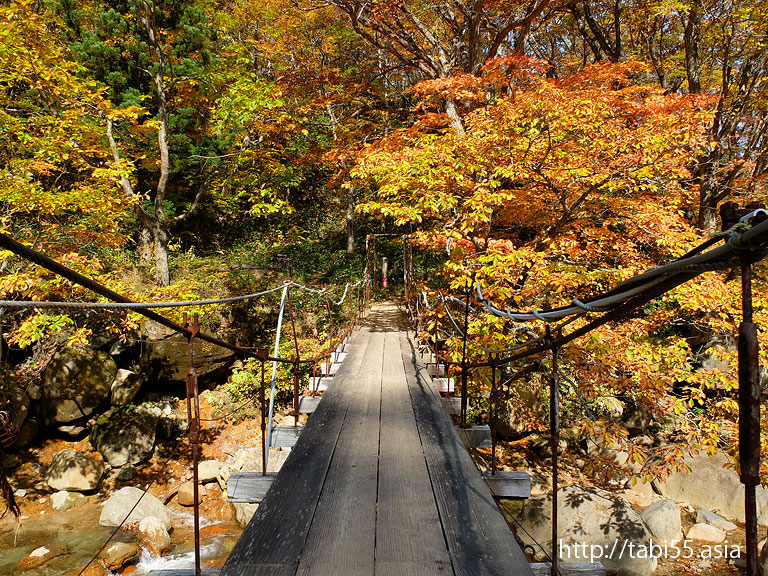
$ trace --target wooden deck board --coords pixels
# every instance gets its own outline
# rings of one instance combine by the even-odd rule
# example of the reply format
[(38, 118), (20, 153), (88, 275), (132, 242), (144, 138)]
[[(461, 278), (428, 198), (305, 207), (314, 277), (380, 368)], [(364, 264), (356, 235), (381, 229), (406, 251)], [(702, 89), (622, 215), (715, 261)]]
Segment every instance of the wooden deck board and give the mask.
[(406, 368), (406, 375), (434, 492), (454, 570), (457, 576), (532, 575), (531, 568), (503, 518), (480, 474), (458, 437), (424, 366), (415, 356), (411, 341), (403, 334), (401, 338), (401, 349)]
[(315, 574), (336, 574), (348, 576), (365, 576), (373, 574), (374, 552), (376, 529), (376, 502), (379, 437), (379, 416), (381, 401), (381, 377), (384, 335), (375, 332), (371, 337), (366, 353), (365, 368), (355, 389), (355, 394), (350, 402), (322, 492), (299, 564), (297, 575), (304, 576)]
[[(332, 386), (305, 427), (304, 432), (290, 454), (264, 500), (255, 513), (227, 560), (222, 570), (222, 576), (250, 576), (294, 574), (307, 536), (330, 462), (352, 395), (352, 387)], [(357, 378), (369, 339), (362, 337), (349, 348), (362, 348), (353, 360), (341, 368), (337, 377), (339, 381), (346, 377)]]
[(234, 472), (230, 476), (227, 482), (227, 487), (228, 501), (236, 503), (260, 503), (263, 499), (277, 476), (274, 472), (263, 475), (259, 472)]
[(308, 414), (314, 412), (319, 404), (323, 396), (301, 396), (299, 402), (299, 412)]
[(497, 471), (494, 475), (489, 471), (483, 474), (486, 483), (494, 496), (498, 498), (529, 498), (531, 491), (531, 479), (529, 473), (525, 471)]
[(292, 448), (296, 443), (303, 430), (303, 426), (280, 425), (273, 427), (271, 447)]
[(381, 434), (379, 463), (378, 526), (376, 545), (376, 573), (405, 574), (453, 574), (447, 548), (443, 534), (406, 381), (398, 334), (393, 332), (387, 335), (384, 371), (382, 383)]

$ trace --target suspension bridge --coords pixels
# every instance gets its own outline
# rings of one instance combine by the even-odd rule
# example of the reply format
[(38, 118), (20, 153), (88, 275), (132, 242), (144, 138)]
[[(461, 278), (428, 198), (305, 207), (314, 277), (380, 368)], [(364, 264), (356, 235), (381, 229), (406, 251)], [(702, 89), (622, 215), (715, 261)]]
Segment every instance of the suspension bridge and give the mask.
[(222, 575), (339, 575), (530, 574), (528, 564), (470, 456), (457, 435), (436, 388), (416, 353), (415, 342), (404, 329), (402, 315), (394, 305), (375, 306), (349, 344), (348, 354), (265, 497), (222, 570)]
[[(350, 330), (336, 341), (332, 330), (327, 352), (315, 358), (301, 360), (297, 343), (293, 359), (279, 358), (277, 340), (274, 353), (236, 346), (202, 332), (197, 322), (174, 323), (150, 309), (163, 307), (201, 305), (201, 301), (166, 303), (138, 303), (121, 296), (0, 233), (0, 246), (112, 301), (108, 303), (81, 303), (0, 301), (0, 308), (124, 308), (134, 310), (187, 336), (189, 343), (188, 410), (193, 457), (197, 463), (199, 418), (192, 346), (198, 338), (262, 361), (261, 411), (263, 463), (265, 476), (274, 400), (276, 363), (294, 365), (294, 414), (300, 413), (298, 369), (301, 364), (331, 366), (338, 340), (348, 345), (347, 356), (323, 394), (280, 471), (260, 498), (261, 504), (219, 574), (223, 576), (364, 575), (385, 574), (526, 575), (542, 569), (530, 564), (496, 505), (493, 494), (460, 439), (439, 390), (417, 352), (419, 344), (409, 330), (405, 315), (393, 305), (373, 306), (355, 331), (370, 289), (370, 269), (359, 283), (347, 285), (338, 303), (327, 292), (289, 282), (267, 292), (236, 297), (249, 300), (282, 289), (277, 338), (286, 304), (294, 321), (288, 294), (292, 287), (324, 296), (328, 303), (342, 304), (351, 289), (357, 289), (357, 301), (350, 306)], [(533, 354), (552, 353), (551, 420), (553, 510), (557, 510), (559, 419), (557, 349), (607, 322), (623, 319), (638, 307), (707, 271), (741, 268), (744, 317), (739, 329), (740, 427), (741, 480), (745, 487), (748, 575), (758, 576), (755, 486), (760, 483), (760, 417), (757, 331), (752, 321), (751, 266), (768, 252), (768, 213), (763, 209), (736, 210), (732, 205), (722, 212), (724, 231), (674, 262), (652, 269), (586, 301), (574, 299), (570, 306), (546, 311), (513, 312), (490, 303), (476, 284), (474, 303), (512, 322), (542, 321), (554, 325), (543, 335), (506, 350), (485, 350), (487, 362), (471, 364), (466, 359), (466, 315), (472, 310), (469, 288), (464, 300), (442, 295), (433, 305), (424, 296), (422, 306), (443, 306), (464, 343), (460, 411), (463, 422), (467, 408), (466, 374), (475, 367), (489, 366), (494, 379), (497, 367)], [(463, 307), (464, 330), (449, 311), (449, 303)], [(590, 317), (580, 328), (564, 331), (574, 317)], [(273, 362), (271, 386), (264, 380), (264, 362)], [(552, 516), (552, 542), (558, 541), (557, 512)], [(547, 571), (564, 572), (555, 554)], [(268, 411), (264, 394), (270, 388), (271, 394)], [(420, 314), (411, 309), (412, 319), (418, 324)], [(194, 573), (201, 573), (198, 553)]]

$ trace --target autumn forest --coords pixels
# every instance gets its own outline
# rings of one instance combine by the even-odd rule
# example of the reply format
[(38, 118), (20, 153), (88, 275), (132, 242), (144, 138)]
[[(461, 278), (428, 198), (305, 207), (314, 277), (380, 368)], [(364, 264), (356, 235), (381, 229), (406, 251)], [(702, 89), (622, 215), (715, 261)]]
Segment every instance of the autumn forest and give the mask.
[[(410, 235), (418, 281), (428, 300), (440, 290), (465, 299), (467, 282), (479, 282), (488, 298), (509, 309), (549, 309), (600, 293), (653, 266), (667, 263), (721, 231), (717, 208), (724, 202), (766, 201), (768, 169), (768, 5), (759, 0), (443, 0), (259, 0), (87, 0), (18, 0), (0, 5), (0, 231), (139, 301), (231, 296), (270, 287), (280, 278), (268, 271), (278, 253), (290, 256), (292, 276), (307, 284), (335, 286), (361, 278), (368, 234)], [(576, 392), (564, 401), (564, 427), (576, 436), (598, 438), (621, 447), (648, 478), (672, 467), (688, 449), (736, 451), (737, 422), (735, 329), (741, 317), (740, 285), (735, 273), (713, 271), (666, 293), (622, 322), (608, 323), (563, 348), (561, 362)], [(60, 346), (97, 346), (105, 333), (126, 339), (140, 331), (139, 315), (0, 310), (4, 386), (25, 385), (39, 376)], [(94, 300), (93, 294), (9, 253), (0, 253), (0, 296), (6, 300)], [(506, 400), (522, 408), (515, 418), (526, 431), (547, 430), (547, 388), (540, 385), (543, 357), (510, 366), (508, 371), (529, 370), (528, 384), (508, 388)], [(243, 306), (202, 314), (206, 329), (249, 345), (269, 342), (264, 309)], [(531, 336), (541, 326), (516, 326), (479, 310), (468, 318), (474, 360), (485, 360), (483, 349), (502, 349)], [(617, 398), (648, 417), (669, 442), (640, 446), (604, 399)], [(440, 308), (425, 311), (423, 330), (458, 362), (462, 340), (440, 334), (450, 319)], [(756, 266), (755, 321), (764, 327), (768, 302), (764, 264)], [(393, 284), (381, 299), (402, 294), (402, 249), (390, 242)], [(310, 349), (324, 325), (310, 313), (302, 324), (302, 345)], [(484, 422), (487, 397), (476, 392), (469, 416)], [(471, 376), (477, 391), (487, 384), (489, 374), (480, 369)]]

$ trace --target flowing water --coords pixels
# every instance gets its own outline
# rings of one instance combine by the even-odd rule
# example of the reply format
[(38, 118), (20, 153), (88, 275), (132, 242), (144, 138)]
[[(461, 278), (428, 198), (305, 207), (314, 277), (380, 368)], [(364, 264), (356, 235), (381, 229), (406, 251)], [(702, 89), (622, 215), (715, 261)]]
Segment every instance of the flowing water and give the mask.
[[(7, 576), (64, 576), (78, 573), (99, 550), (115, 529), (99, 526), (98, 520), (101, 509), (98, 504), (88, 503), (64, 512), (52, 512), (48, 509), (44, 515), (23, 519), (19, 528), (9, 516), (0, 521), (0, 574)], [(194, 540), (193, 517), (192, 513), (172, 511), (173, 527), (172, 531), (173, 549), (167, 557), (155, 558), (145, 552), (136, 564), (137, 571), (133, 574), (142, 575), (157, 569), (175, 569), (194, 568)], [(232, 522), (216, 522), (201, 517), (201, 555), (203, 568), (220, 567), (241, 534), (242, 529)], [(17, 564), (42, 545), (50, 549), (64, 547), (65, 553), (36, 568), (23, 570)], [(133, 541), (135, 534), (119, 531), (112, 541)]]

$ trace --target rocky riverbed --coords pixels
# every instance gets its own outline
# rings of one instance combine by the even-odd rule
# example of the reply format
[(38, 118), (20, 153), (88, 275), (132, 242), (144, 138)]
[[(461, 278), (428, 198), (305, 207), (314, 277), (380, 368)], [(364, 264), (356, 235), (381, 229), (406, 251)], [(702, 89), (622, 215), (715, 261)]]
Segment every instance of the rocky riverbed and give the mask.
[[(18, 523), (9, 513), (0, 522), (0, 573), (39, 576), (77, 574), (89, 561), (94, 560), (85, 572), (90, 576), (113, 574), (145, 573), (152, 570), (193, 566), (193, 525), (190, 447), (185, 439), (178, 442), (161, 441), (153, 447), (153, 455), (146, 462), (115, 467), (106, 462), (87, 439), (76, 441), (48, 439), (34, 447), (6, 455), (5, 462), (22, 513)], [(211, 393), (205, 392), (201, 398), (202, 418), (213, 421), (204, 423), (200, 473), (202, 557), (204, 566), (217, 567), (221, 565), (255, 509), (255, 505), (233, 505), (226, 501), (226, 479), (235, 470), (258, 470), (261, 464), (259, 421), (247, 420), (234, 424), (213, 418), (216, 411)], [(145, 490), (146, 494), (122, 528), (113, 533)], [(269, 466), (272, 470), (281, 463), (285, 454), (274, 454)], [(175, 413), (182, 408), (182, 403), (169, 401)], [(109, 539), (109, 547), (100, 550)]]
[[(41, 388), (32, 386), (16, 391), (14, 418), (23, 431), (16, 445), (2, 459), (22, 512), (18, 523), (8, 514), (0, 522), (0, 574), (41, 576), (76, 575), (87, 565), (86, 575), (145, 573), (153, 568), (192, 567), (192, 496), (191, 448), (187, 439), (186, 404), (173, 395), (162, 395), (138, 372), (128, 369), (122, 350), (83, 353), (66, 349), (53, 359), (43, 375)], [(598, 454), (564, 440), (559, 498), (559, 550), (563, 560), (600, 560), (609, 571), (631, 576), (737, 572), (744, 558), (743, 489), (724, 455), (689, 457), (684, 463), (691, 471), (673, 474), (664, 481), (627, 486), (632, 467), (618, 450), (598, 446)], [(219, 567), (257, 506), (227, 502), (227, 480), (234, 471), (255, 471), (261, 468), (259, 419), (248, 419), (259, 412), (234, 402), (225, 383), (201, 394), (202, 440), (200, 484), (204, 566)], [(528, 546), (534, 560), (544, 560), (551, 551), (551, 493), (548, 488), (546, 443), (532, 436), (524, 449), (515, 454), (514, 442), (505, 443), (500, 460), (507, 469), (528, 470), (534, 479), (531, 497), (524, 501), (503, 501), (502, 508), (510, 525)], [(143, 373), (179, 380), (184, 374), (162, 370), (180, 344), (161, 334), (154, 337), (168, 346), (166, 351), (140, 355)], [(585, 472), (587, 462), (606, 455), (620, 465), (608, 491)], [(638, 414), (622, 420), (631, 434), (643, 434), (650, 420)], [(768, 490), (757, 491), (761, 530), (768, 528)], [(213, 373), (220, 370), (225, 359), (202, 354), (199, 362)], [(277, 470), (286, 452), (270, 456), (270, 470)], [(481, 449), (474, 454), (481, 469), (489, 454)], [(234, 408), (239, 422), (221, 416)], [(141, 501), (126, 522), (122, 522), (140, 497)]]
[[(113, 574), (143, 574), (152, 569), (191, 567), (193, 543), (189, 450), (185, 440), (173, 447), (161, 443), (154, 458), (140, 465), (111, 468), (106, 463), (98, 491), (55, 490), (50, 484), (56, 482), (51, 473), (60, 459), (75, 457), (77, 473), (89, 473), (90, 467), (80, 459), (87, 458), (98, 468), (99, 458), (86, 441), (47, 440), (15, 461), (7, 457), (23, 514), (18, 526), (9, 515), (0, 522), (0, 574), (41, 576), (78, 574), (89, 560), (96, 558), (86, 572), (90, 576)], [(638, 484), (622, 490), (607, 491), (595, 487), (564, 461), (563, 486), (559, 493), (560, 555), (566, 560), (600, 559), (610, 571), (631, 575), (711, 574), (738, 571), (744, 555), (743, 509), (740, 505), (738, 476), (732, 469), (724, 468), (725, 456), (695, 457), (685, 461), (692, 471), (673, 474), (664, 482)], [(201, 472), (202, 553), (205, 567), (220, 567), (256, 506), (231, 504), (226, 501), (226, 477), (234, 470), (258, 469), (261, 463), (258, 420), (247, 420), (235, 425), (220, 421), (206, 425)], [(529, 466), (534, 479), (531, 497), (524, 501), (503, 500), (501, 506), (509, 522), (531, 549), (536, 560), (545, 560), (550, 547), (551, 494), (544, 460)], [(105, 550), (98, 552), (148, 485), (149, 491), (122, 529), (118, 530)], [(761, 531), (768, 527), (768, 491), (759, 491)], [(657, 559), (637, 552), (640, 547), (656, 545)], [(202, 402), (204, 417), (210, 417), (214, 411), (205, 393)], [(607, 559), (614, 542), (625, 552)], [(628, 551), (625, 542), (636, 548)]]

